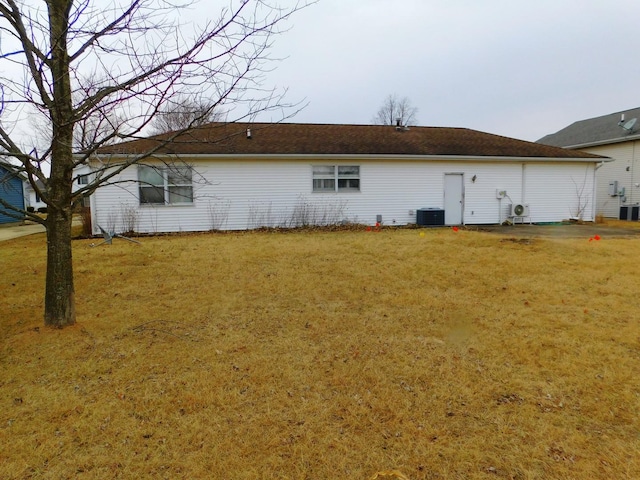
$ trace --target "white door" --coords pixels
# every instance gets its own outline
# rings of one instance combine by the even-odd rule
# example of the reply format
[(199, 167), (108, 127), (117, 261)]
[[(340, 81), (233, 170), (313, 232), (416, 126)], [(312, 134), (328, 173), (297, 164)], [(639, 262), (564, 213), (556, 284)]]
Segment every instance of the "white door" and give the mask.
[(445, 174), (444, 189), (444, 199), (445, 221), (445, 225), (459, 225), (463, 223), (463, 174), (459, 173), (454, 174)]

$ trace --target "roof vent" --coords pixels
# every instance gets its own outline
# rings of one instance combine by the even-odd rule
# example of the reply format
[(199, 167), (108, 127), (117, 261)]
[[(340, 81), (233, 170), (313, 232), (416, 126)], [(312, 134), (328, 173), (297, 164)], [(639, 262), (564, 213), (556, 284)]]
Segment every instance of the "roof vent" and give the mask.
[(409, 130), (408, 126), (404, 125), (402, 125), (402, 119), (398, 117), (396, 120), (396, 125), (395, 127), (396, 131), (407, 131)]

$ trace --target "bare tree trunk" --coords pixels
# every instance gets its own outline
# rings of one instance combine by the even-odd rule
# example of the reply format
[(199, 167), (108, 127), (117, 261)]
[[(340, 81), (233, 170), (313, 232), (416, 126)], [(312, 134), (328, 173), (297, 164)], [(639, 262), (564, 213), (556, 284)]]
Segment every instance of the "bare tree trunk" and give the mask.
[(45, 325), (61, 328), (75, 323), (74, 285), (73, 278), (71, 241), (71, 222), (72, 218), (71, 205), (66, 209), (49, 209), (47, 221), (47, 267), (45, 301)]
[(50, 64), (53, 77), (53, 95), (49, 107), (52, 123), (51, 170), (50, 183), (51, 187), (47, 223), (47, 244), (48, 250), (45, 301), (45, 324), (61, 328), (75, 323), (75, 311), (71, 240), (72, 210), (73, 137), (74, 121), (70, 76), (70, 62), (67, 45), (68, 21), (72, 0), (48, 0), (48, 5), (50, 28), (51, 54)]
[[(134, 0), (119, 2), (100, 2), (89, 0), (46, 0), (42, 1), (0, 0), (0, 34), (6, 34), (10, 42), (0, 42), (0, 117), (8, 104), (23, 121), (34, 113), (50, 130), (36, 130), (31, 140), (12, 138), (14, 119), (0, 125), (0, 158), (16, 159), (15, 171), (25, 177), (47, 205), (49, 217), (45, 220), (25, 210), (21, 213), (46, 226), (48, 250), (44, 313), (46, 325), (62, 328), (75, 323), (74, 290), (71, 238), (72, 208), (102, 185), (115, 181), (122, 171), (148, 158), (202, 121), (213, 121), (217, 112), (226, 112), (242, 104), (238, 119), (253, 117), (261, 111), (298, 107), (283, 103), (283, 97), (262, 85), (269, 48), (280, 27), (295, 13), (316, 0), (296, 0), (291, 8), (282, 8), (266, 0), (231, 0), (221, 4), (219, 17), (199, 28), (189, 22), (183, 25), (179, 13), (195, 6), (198, 1)], [(155, 118), (161, 116), (168, 105), (182, 105), (181, 98), (202, 99), (211, 97), (198, 112), (152, 147), (125, 161), (106, 165), (92, 165), (92, 155), (103, 146), (140, 137)], [(73, 191), (74, 167), (91, 166), (92, 174), (87, 183)], [(80, 140), (74, 156), (74, 132)], [(24, 142), (34, 144), (33, 150), (20, 145)], [(44, 18), (42, 3), (46, 5), (48, 19)], [(15, 67), (22, 67), (22, 74), (14, 73)], [(193, 28), (188, 35), (181, 28)]]

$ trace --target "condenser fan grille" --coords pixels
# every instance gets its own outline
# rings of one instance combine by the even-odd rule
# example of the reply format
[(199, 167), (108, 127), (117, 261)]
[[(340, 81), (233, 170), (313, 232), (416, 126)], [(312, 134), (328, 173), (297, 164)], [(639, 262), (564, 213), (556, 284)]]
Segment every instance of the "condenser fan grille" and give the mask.
[(529, 218), (529, 223), (531, 223), (530, 218), (530, 213), (529, 204), (525, 203), (521, 204), (519, 203), (515, 203), (510, 205), (510, 216), (514, 222), (518, 219), (524, 220), (525, 218)]

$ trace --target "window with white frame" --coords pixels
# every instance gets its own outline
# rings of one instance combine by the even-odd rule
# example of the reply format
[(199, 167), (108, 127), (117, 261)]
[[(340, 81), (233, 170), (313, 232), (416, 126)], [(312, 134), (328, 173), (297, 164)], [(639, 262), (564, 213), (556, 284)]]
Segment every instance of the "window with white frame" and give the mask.
[(360, 166), (355, 166), (316, 165), (313, 168), (313, 192), (346, 192), (350, 191), (355, 192), (360, 191)]
[(80, 175), (77, 177), (77, 181), (78, 185), (87, 185), (89, 182), (89, 175), (87, 174), (83, 174), (85, 175)]
[(192, 172), (191, 168), (185, 166), (159, 167), (144, 166), (140, 165), (138, 169), (139, 192), (140, 204), (169, 204), (173, 205), (180, 204), (193, 204), (193, 195)]

